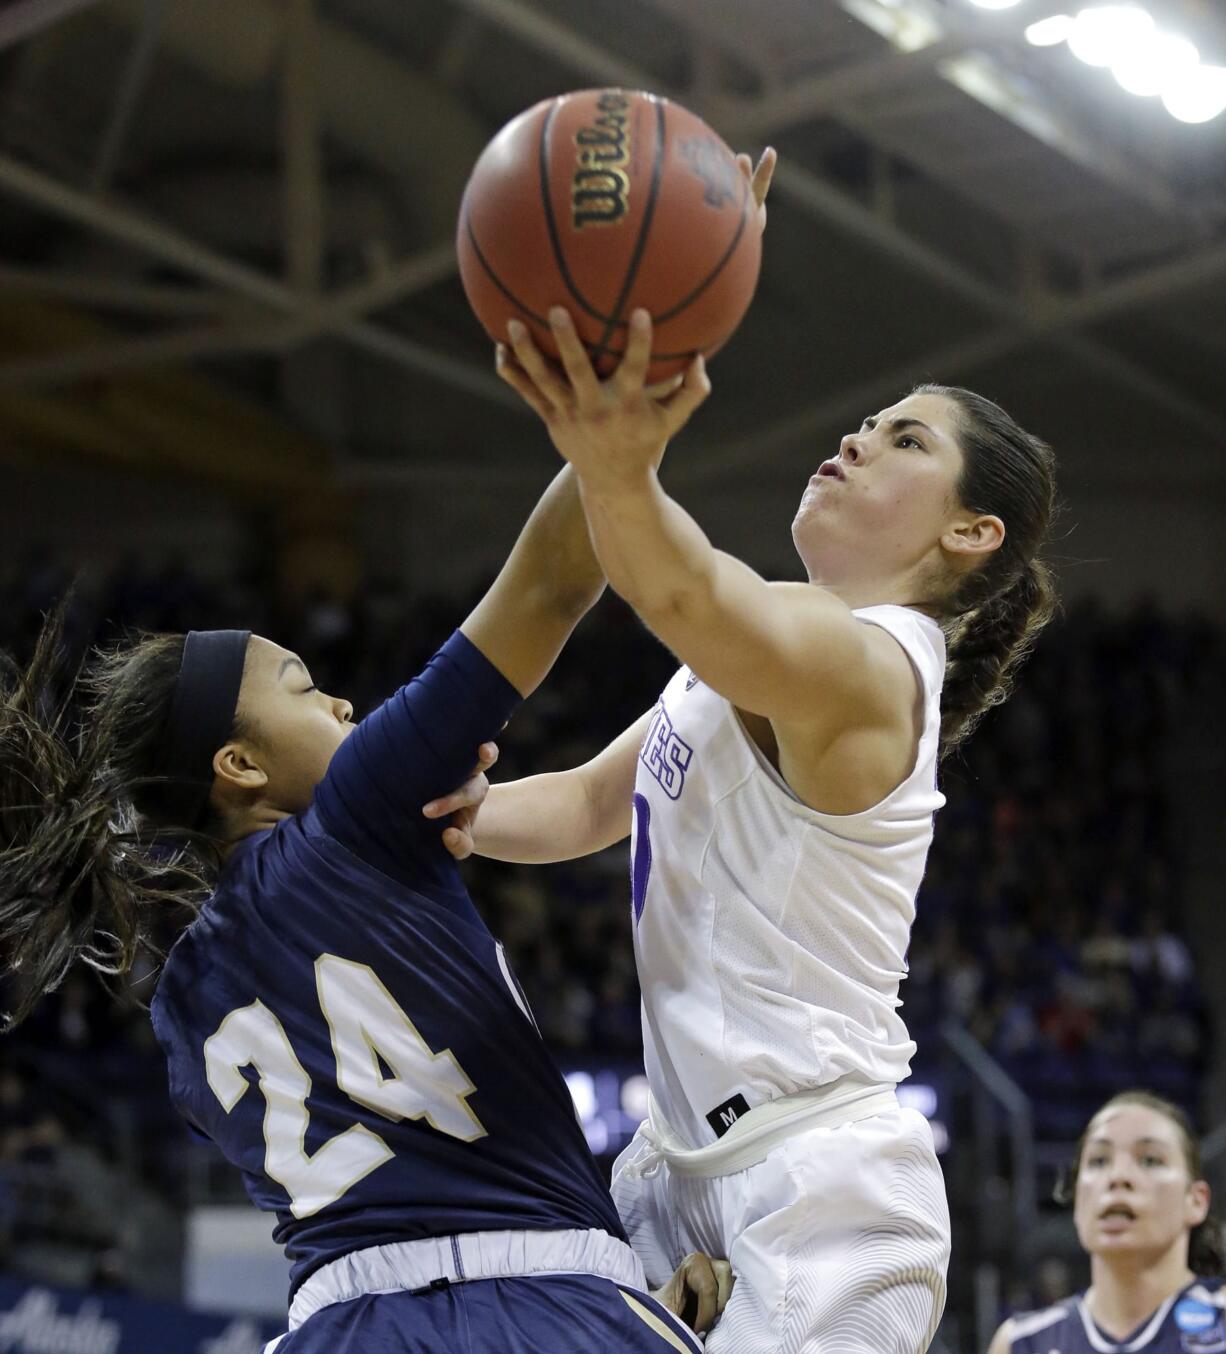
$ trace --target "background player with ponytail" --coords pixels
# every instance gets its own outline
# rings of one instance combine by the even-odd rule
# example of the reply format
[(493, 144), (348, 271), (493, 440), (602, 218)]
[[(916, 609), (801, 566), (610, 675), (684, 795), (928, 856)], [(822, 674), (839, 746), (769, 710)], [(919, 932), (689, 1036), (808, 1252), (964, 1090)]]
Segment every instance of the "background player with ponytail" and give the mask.
[(1081, 1139), (1060, 1201), (1073, 1204), (1077, 1234), (1091, 1261), (1091, 1286), (1084, 1292), (1045, 1310), (1018, 1314), (1001, 1325), (987, 1354), (1206, 1354), (1226, 1348), (1226, 1243), (1221, 1224), (1210, 1212), (1210, 1190), (1202, 1175), (1199, 1147), (1186, 1114), (1170, 1102), (1144, 1091), (1130, 1091), (1114, 1096), (1093, 1116)]
[[(730, 1354), (917, 1354), (928, 1347), (943, 1308), (950, 1224), (928, 1124), (893, 1096), (915, 1050), (897, 1010), (911, 923), (940, 796), (936, 783), (937, 758), (965, 738), (986, 708), (1006, 698), (1015, 666), (1054, 608), (1052, 584), (1038, 556), (1054, 507), (1052, 451), (987, 399), (965, 390), (926, 385), (865, 420), (808, 481), (791, 530), (810, 582), (770, 583), (714, 546), (656, 478), (668, 433), (643, 388), (652, 332), (647, 314), (632, 317), (627, 353), (615, 382), (599, 383), (564, 311), (550, 316), (566, 373), (551, 368), (521, 331), (504, 374), (543, 420), (557, 449), (577, 471), (592, 539), (611, 584), (684, 664), (650, 712), (584, 767), (493, 787), (469, 839), (457, 828), (447, 844), (508, 861), (566, 860), (632, 836), (633, 915), (652, 1110), (615, 1169), (613, 1196), (650, 1277), (698, 1243), (731, 1260), (737, 1286), (706, 1347)], [(687, 372), (684, 388), (697, 404), (710, 389), (700, 361)]]

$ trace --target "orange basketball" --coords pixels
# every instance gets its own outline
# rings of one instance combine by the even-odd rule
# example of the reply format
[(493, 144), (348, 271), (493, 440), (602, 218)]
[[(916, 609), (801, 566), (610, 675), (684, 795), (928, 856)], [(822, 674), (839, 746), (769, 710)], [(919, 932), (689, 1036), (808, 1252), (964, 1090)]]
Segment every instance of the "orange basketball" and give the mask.
[(750, 305), (762, 254), (752, 193), (729, 148), (701, 119), (673, 102), (647, 93), (605, 89), (566, 94), (537, 104), (505, 125), (479, 157), (464, 193), (456, 236), (461, 278), (472, 308), (492, 339), (505, 343), (507, 321), (515, 316), (527, 323), (539, 348), (556, 357), (546, 315), (553, 304), (568, 308), (598, 372), (609, 374), (625, 346), (629, 313), (641, 305), (653, 315), (654, 329), (650, 382), (681, 372), (696, 354), (712, 355), (728, 340)]

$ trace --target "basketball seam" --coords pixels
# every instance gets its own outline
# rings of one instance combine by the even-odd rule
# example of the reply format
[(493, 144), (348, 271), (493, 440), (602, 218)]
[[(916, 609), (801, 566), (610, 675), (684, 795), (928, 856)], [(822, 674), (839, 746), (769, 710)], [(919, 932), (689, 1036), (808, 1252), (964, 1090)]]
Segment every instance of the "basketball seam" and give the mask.
[[(501, 280), (483, 254), (477, 242), (471, 222), (471, 213), (465, 210), (464, 225), (470, 244), (479, 263), (489, 279), (502, 295), (526, 317), (547, 332), (551, 332), (548, 320), (538, 314), (520, 300)], [(591, 353), (593, 345), (579, 336), (585, 350)], [(682, 356), (686, 354), (677, 354), (665, 356)]]
[(749, 194), (748, 185), (743, 185), (742, 207), (738, 226), (725, 252), (705, 279), (696, 285), (694, 289), (668, 310), (653, 318), (656, 323), (663, 324), (690, 305), (706, 288), (712, 284), (735, 252), (743, 235), (748, 214), (746, 210), (746, 200)]
[(586, 313), (603, 324), (608, 324), (610, 318), (591, 305), (577, 287), (570, 273), (561, 244), (552, 207), (549, 174), (548, 139), (555, 116), (561, 102), (560, 98), (554, 100), (542, 123), (538, 144), (539, 186), (543, 212), (556, 265), (564, 283), (570, 293)]
[(466, 211), (464, 220), (465, 230), (477, 259), (490, 280), (506, 299), (537, 324), (549, 329), (548, 321), (522, 302), (517, 296), (508, 289), (492, 268), (479, 247), (471, 222), (471, 212)]
[(609, 340), (621, 321), (622, 312), (638, 273), (648, 240), (662, 177), (667, 127), (664, 102), (656, 100), (656, 142), (651, 184), (639, 232), (623, 283), (603, 333), (596, 347), (595, 357), (599, 359), (607, 353)]

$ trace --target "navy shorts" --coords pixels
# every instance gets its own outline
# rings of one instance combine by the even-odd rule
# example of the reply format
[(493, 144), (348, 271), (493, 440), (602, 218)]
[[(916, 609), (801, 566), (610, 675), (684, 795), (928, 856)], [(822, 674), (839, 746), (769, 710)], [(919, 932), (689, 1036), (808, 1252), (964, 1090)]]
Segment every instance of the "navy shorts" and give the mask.
[(636, 1354), (696, 1354), (703, 1345), (679, 1320), (647, 1295), (592, 1275), (556, 1275), (467, 1281), (426, 1293), (405, 1291), (369, 1295), (325, 1307), (273, 1346), (276, 1354), (570, 1354), (581, 1351)]

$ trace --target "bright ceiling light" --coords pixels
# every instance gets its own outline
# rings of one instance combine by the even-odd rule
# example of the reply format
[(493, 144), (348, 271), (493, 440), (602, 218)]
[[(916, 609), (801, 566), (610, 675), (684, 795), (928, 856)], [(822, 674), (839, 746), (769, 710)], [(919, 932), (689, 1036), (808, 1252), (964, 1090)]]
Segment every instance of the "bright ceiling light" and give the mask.
[(1113, 4), (1084, 9), (1077, 14), (1068, 38), (1069, 47), (1078, 58), (1090, 66), (1109, 67), (1128, 59), (1151, 39), (1155, 25), (1152, 17), (1138, 6)]
[(1172, 116), (1185, 123), (1201, 123), (1210, 121), (1226, 111), (1226, 67), (1199, 65), (1181, 73), (1162, 93), (1162, 102)]
[(933, 16), (918, 6), (912, 6), (905, 0), (839, 0), (841, 8), (904, 52), (917, 51), (944, 37), (944, 31)]
[(1112, 71), (1118, 83), (1128, 92), (1141, 97), (1157, 96), (1185, 78), (1199, 63), (1199, 54), (1194, 44), (1177, 35), (1157, 30), (1145, 43), (1138, 45), (1112, 64)]
[(980, 8), (988, 10), (1003, 10), (1011, 8), (1020, 3), (1020, 0), (971, 0), (971, 3)]
[(1057, 14), (1031, 24), (1025, 31), (1025, 38), (1033, 45), (1041, 47), (1054, 46), (1067, 40), (1072, 29), (1074, 21), (1071, 16), (1064, 14)]

